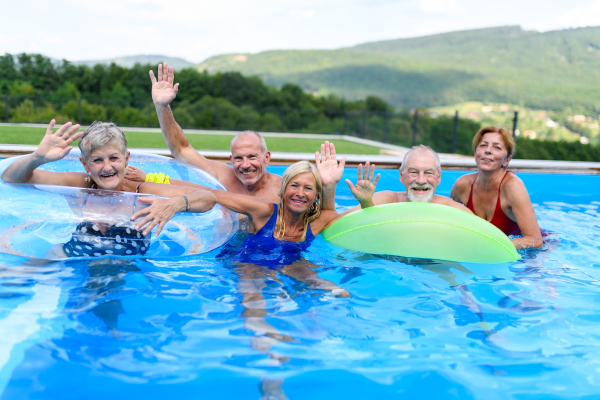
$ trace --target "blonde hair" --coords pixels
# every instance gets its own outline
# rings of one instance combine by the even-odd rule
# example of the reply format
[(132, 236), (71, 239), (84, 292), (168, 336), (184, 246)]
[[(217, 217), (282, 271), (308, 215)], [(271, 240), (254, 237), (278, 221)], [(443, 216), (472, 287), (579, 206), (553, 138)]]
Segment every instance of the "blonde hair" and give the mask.
[(311, 172), (316, 182), (317, 196), (314, 203), (310, 207), (303, 217), (303, 227), (304, 225), (303, 235), (300, 241), (305, 241), (308, 224), (319, 217), (321, 213), (321, 204), (322, 182), (319, 174), (316, 168), (307, 161), (300, 161), (287, 168), (283, 175), (280, 188), (278, 194), (280, 198), (280, 202), (278, 208), (276, 224), (275, 238), (279, 239), (283, 238), (285, 231), (285, 223), (283, 217), (283, 199), (286, 188), (295, 177), (301, 174)]
[(502, 127), (492, 126), (488, 126), (480, 129), (476, 134), (473, 139), (472, 146), (473, 144), (473, 152), (482, 140), (483, 136), (487, 133), (500, 133), (503, 139), (506, 148), (508, 153), (507, 157), (512, 157), (515, 151), (515, 142), (511, 134), (506, 129)]

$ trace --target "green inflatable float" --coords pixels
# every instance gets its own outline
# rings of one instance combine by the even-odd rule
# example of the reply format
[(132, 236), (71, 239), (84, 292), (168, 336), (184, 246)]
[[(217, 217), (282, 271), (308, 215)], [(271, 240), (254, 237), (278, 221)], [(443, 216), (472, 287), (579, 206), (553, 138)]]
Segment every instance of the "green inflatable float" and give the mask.
[(366, 253), (395, 255), (413, 258), (435, 259), (458, 262), (483, 263), (497, 263), (510, 262), (520, 259), (520, 255), (508, 237), (496, 227), (485, 220), (466, 212), (449, 206), (427, 203), (406, 202), (382, 205), (354, 212), (343, 217), (326, 229), (322, 234), (327, 241), (341, 247)]

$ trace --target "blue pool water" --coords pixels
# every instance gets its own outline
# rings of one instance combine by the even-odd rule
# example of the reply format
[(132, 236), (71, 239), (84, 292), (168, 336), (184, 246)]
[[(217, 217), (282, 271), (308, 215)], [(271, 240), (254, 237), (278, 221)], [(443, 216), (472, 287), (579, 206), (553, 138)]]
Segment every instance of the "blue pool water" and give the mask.
[[(527, 252), (522, 260), (511, 264), (481, 265), (375, 256), (339, 249), (317, 238), (304, 256), (318, 276), (350, 291), (352, 298), (339, 298), (280, 272), (232, 264), (218, 257), (220, 250), (174, 260), (140, 259), (51, 262), (41, 263), (0, 254), (0, 399), (162, 399), (167, 398), (270, 399), (361, 399), (416, 398), (507, 399), (598, 398), (600, 394), (600, 252), (598, 246), (600, 222), (600, 176), (519, 174), (527, 185), (541, 226), (557, 234), (553, 241), (546, 242), (543, 250)], [(377, 190), (399, 190), (398, 171), (384, 171)], [(342, 210), (355, 204), (344, 182), (338, 187), (337, 206)], [(438, 193), (448, 195), (452, 184), (463, 172), (444, 172)], [(355, 179), (355, 171), (348, 169), (345, 178)], [(271, 171), (282, 174), (283, 168), (274, 167)]]

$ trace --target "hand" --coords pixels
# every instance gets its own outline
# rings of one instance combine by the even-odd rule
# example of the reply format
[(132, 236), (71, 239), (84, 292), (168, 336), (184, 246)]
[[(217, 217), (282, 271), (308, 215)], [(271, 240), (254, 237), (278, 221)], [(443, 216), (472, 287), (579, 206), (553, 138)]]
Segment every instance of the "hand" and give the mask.
[(337, 164), (335, 146), (327, 141), (321, 145), (321, 152), (315, 152), (315, 159), (318, 171), (324, 187), (332, 184), (338, 185), (337, 184), (341, 179), (344, 169), (346, 158), (342, 158), (339, 164)]
[(128, 166), (125, 172), (125, 178), (131, 181), (140, 182), (145, 182), (146, 178), (146, 172), (134, 166), (129, 165), (131, 166)]
[(74, 148), (69, 145), (72, 143), (83, 135), (83, 132), (76, 132), (80, 125), (78, 124), (71, 126), (72, 122), (68, 122), (60, 128), (58, 129), (56, 133), (53, 133), (53, 128), (56, 120), (52, 119), (43, 138), (34, 154), (45, 162), (50, 162), (59, 160), (65, 157)]
[(177, 197), (166, 199), (141, 197), (137, 200), (141, 202), (150, 204), (150, 206), (136, 212), (131, 218), (131, 220), (135, 220), (144, 215), (146, 216), (136, 224), (135, 229), (137, 230), (141, 229), (144, 225), (149, 224), (144, 230), (142, 234), (147, 235), (158, 225), (158, 228), (155, 235), (157, 237), (159, 236), (166, 223), (174, 217), (177, 212), (185, 210), (182, 197)]
[(152, 83), (152, 98), (155, 105), (160, 105), (165, 106), (175, 99), (178, 89), (179, 83), (173, 85), (174, 77), (173, 67), (169, 67), (166, 62), (163, 64), (158, 64), (158, 80), (156, 80), (152, 70), (149, 72)]
[(357, 182), (354, 186), (350, 180), (346, 179), (346, 182), (355, 198), (357, 199), (363, 208), (373, 206), (372, 199), (376, 186), (381, 174), (377, 174), (373, 180), (373, 177), (375, 169), (375, 165), (370, 165), (370, 162), (366, 162), (364, 173), (362, 164), (359, 164), (357, 171)]

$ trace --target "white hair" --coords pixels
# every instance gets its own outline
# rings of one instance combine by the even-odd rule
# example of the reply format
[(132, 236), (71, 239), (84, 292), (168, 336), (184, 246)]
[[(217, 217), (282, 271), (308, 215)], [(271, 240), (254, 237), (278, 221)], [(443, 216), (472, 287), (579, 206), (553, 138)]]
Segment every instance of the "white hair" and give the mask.
[(406, 167), (407, 161), (410, 154), (414, 151), (423, 152), (428, 151), (432, 153), (435, 157), (436, 161), (436, 169), (441, 176), (442, 171), (440, 158), (436, 152), (429, 146), (423, 145), (419, 145), (417, 146), (413, 146), (410, 150), (406, 152), (402, 161), (401, 169), (404, 174)]
[(83, 159), (86, 160), (89, 156), (96, 148), (104, 146), (111, 142), (116, 141), (120, 150), (123, 154), (127, 154), (127, 140), (123, 132), (113, 123), (107, 122), (95, 121), (85, 130), (78, 144), (78, 146), (82, 154)]
[(240, 133), (233, 137), (230, 143), (230, 151), (232, 148), (235, 140), (242, 135), (251, 134), (255, 135), (259, 140), (262, 153), (266, 153), (267, 151), (267, 146), (264, 137), (259, 133), (255, 131), (247, 130)]

